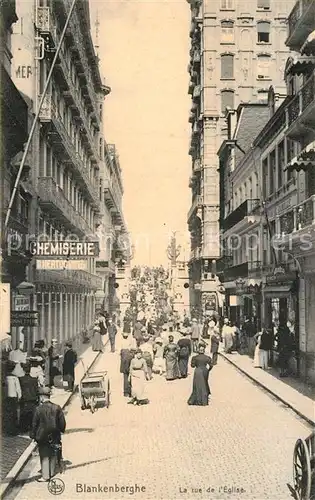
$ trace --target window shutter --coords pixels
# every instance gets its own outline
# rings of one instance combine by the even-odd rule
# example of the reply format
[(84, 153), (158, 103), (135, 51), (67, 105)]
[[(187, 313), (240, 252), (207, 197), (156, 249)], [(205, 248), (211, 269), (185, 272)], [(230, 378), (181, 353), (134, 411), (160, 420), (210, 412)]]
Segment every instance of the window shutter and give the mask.
[(233, 55), (224, 55), (222, 56), (221, 57), (221, 78), (226, 79), (228, 79), (233, 78), (234, 74), (234, 59)]
[(270, 23), (261, 21), (257, 25), (257, 29), (258, 33), (270, 33)]
[(258, 0), (258, 4), (257, 7), (260, 8), (269, 9), (270, 7), (270, 0)]

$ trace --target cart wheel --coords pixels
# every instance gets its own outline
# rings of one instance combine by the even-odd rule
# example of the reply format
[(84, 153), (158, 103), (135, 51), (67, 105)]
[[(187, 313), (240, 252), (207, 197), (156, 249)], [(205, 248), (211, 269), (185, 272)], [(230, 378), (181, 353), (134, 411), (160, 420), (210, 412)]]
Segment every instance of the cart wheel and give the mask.
[(86, 402), (84, 397), (82, 397), (81, 400), (81, 409), (84, 410), (87, 408)]
[(90, 409), (91, 413), (94, 413), (96, 408), (95, 396), (94, 398), (93, 394), (90, 399)]
[(295, 445), (293, 456), (293, 479), (294, 489), (296, 493), (298, 500), (310, 500), (311, 480), (311, 468), (309, 451), (305, 441), (301, 439), (298, 439)]
[(110, 383), (108, 379), (107, 384), (106, 399), (105, 404), (106, 408), (109, 408), (110, 404)]

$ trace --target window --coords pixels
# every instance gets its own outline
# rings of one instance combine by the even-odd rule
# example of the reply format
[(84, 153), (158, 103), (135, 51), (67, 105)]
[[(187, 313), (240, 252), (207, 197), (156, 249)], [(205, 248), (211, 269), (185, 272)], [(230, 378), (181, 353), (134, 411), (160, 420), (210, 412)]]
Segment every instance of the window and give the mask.
[[(287, 139), (287, 163), (288, 163), (294, 158), (295, 154), (295, 145), (293, 140)], [(287, 183), (292, 177), (292, 171), (289, 169), (287, 169)]]
[(223, 90), (221, 93), (221, 112), (224, 113), (225, 113), (227, 107), (234, 109), (234, 91), (230, 90)]
[(268, 99), (268, 90), (264, 90), (264, 89), (262, 90), (258, 90), (257, 97), (258, 102), (263, 103), (267, 103)]
[(267, 196), (267, 191), (268, 173), (268, 158), (265, 158), (262, 164), (262, 181), (263, 195), (263, 199), (266, 200)]
[(271, 57), (268, 55), (260, 55), (258, 56), (257, 65), (257, 79), (263, 80), (270, 79), (270, 73)]
[(269, 167), (269, 195), (271, 195), (274, 193), (275, 189), (275, 173), (276, 161), (276, 157), (275, 150), (270, 154)]
[(257, 4), (257, 8), (259, 9), (263, 9), (268, 10), (270, 9), (270, 0), (258, 0)]
[(233, 79), (234, 77), (234, 56), (230, 54), (225, 54), (221, 56), (221, 78), (224, 79)]
[(221, 0), (221, 9), (227, 10), (232, 9), (233, 9), (233, 2), (234, 4), (233, 0)]
[(221, 24), (221, 43), (234, 43), (234, 25), (233, 21), (222, 21)]
[(284, 141), (282, 141), (278, 146), (278, 151), (277, 149), (278, 157), (278, 167), (277, 184), (277, 188), (280, 189), (283, 183), (283, 175), (285, 164), (285, 156)]
[(271, 23), (262, 21), (257, 23), (257, 34), (258, 38), (257, 41), (259, 43), (269, 43), (270, 41), (270, 24)]

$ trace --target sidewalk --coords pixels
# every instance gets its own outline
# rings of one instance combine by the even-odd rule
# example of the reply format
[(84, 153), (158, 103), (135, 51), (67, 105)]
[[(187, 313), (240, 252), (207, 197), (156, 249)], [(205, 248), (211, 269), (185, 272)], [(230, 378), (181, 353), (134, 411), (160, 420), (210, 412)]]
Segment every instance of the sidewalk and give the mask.
[[(0, 495), (2, 499), (5, 493), (36, 449), (36, 444), (26, 435), (21, 435), (17, 436), (2, 436), (1, 449), (1, 484)], [(91, 345), (79, 356), (79, 361), (76, 366), (75, 371), (75, 385), (74, 392), (87, 371), (96, 361), (99, 355), (98, 351), (93, 353)], [(53, 393), (51, 397), (51, 401), (59, 405), (64, 409), (70, 401), (72, 394), (61, 389), (54, 388)], [(107, 342), (107, 337), (105, 337), (105, 346)]]
[(314, 388), (307, 385), (301, 381), (289, 377), (284, 379), (280, 378), (277, 371), (272, 368), (266, 371), (259, 368), (253, 368), (253, 359), (246, 355), (241, 355), (236, 352), (229, 354), (219, 351), (220, 356), (236, 367), (240, 371), (283, 403), (312, 425), (315, 425), (315, 397)]

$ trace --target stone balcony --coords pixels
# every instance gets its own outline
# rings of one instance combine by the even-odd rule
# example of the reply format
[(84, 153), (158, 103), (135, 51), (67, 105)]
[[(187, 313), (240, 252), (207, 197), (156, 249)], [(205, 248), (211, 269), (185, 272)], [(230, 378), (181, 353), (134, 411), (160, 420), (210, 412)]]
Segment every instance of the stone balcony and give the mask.
[(100, 207), (99, 194), (98, 190), (94, 185), (89, 173), (75, 147), (63, 122), (63, 119), (52, 99), (51, 94), (46, 94), (40, 113), (39, 118), (40, 122), (49, 124), (50, 128), (48, 131), (51, 141), (55, 146), (72, 164), (74, 174), (84, 183), (86, 191), (95, 210), (99, 211)]
[(60, 187), (56, 183), (52, 177), (40, 177), (38, 180), (37, 190), (39, 198), (39, 205), (48, 209), (50, 213), (66, 226), (72, 230), (74, 230), (84, 236), (93, 232), (84, 218), (73, 206), (69, 201)]

